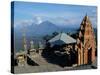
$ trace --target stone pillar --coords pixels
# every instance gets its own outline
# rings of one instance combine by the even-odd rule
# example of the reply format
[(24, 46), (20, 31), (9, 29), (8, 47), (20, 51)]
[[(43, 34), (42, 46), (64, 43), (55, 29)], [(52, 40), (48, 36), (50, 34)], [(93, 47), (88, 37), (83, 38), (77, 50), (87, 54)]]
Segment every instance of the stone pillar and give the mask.
[(86, 50), (84, 50), (84, 63), (82, 64), (88, 64), (88, 51)]
[(81, 65), (81, 54), (79, 49), (78, 52), (78, 65)]
[(81, 64), (80, 65), (84, 64), (83, 63), (83, 50), (81, 50), (81, 57), (80, 61), (81, 59)]
[(93, 64), (95, 61), (95, 57), (96, 59), (95, 54), (95, 48), (92, 48), (92, 56), (91, 60)]

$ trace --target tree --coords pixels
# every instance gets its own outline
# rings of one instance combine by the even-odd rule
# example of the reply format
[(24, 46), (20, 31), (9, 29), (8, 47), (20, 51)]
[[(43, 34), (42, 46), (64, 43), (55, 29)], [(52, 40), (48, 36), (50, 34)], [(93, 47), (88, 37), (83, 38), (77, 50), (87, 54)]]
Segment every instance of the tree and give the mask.
[(46, 42), (51, 39), (51, 36), (49, 35), (45, 35), (43, 38)]
[(52, 37), (53, 37), (59, 34), (59, 33), (55, 31), (55, 32), (52, 33)]

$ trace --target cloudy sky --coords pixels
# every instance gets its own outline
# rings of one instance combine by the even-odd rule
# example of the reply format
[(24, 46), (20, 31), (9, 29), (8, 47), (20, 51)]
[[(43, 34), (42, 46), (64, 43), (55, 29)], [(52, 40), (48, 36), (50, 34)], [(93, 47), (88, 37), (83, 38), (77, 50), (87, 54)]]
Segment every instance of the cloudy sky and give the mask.
[(97, 7), (93, 6), (84, 6), (74, 5), (70, 5), (64, 4), (66, 5), (60, 4), (50, 4), (46, 3), (48, 4), (44, 3), (35, 3), (31, 2), (33, 3), (27, 2), (14, 2), (14, 25), (16, 26), (24, 24), (22, 23), (29, 25), (31, 25), (31, 23), (35, 23), (38, 24), (42, 23), (42, 22), (47, 20), (57, 25), (64, 26), (70, 25), (73, 26), (80, 26), (80, 24), (83, 18), (86, 14), (89, 16), (92, 23), (93, 27), (96, 27), (97, 25)]

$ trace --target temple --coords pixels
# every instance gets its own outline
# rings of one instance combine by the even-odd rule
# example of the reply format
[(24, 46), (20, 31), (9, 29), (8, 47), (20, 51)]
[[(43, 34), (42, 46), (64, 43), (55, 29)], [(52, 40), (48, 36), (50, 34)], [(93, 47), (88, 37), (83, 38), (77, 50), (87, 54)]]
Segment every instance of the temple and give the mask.
[(78, 58), (78, 65), (89, 64), (93, 63), (95, 59), (95, 55), (96, 45), (94, 33), (92, 26), (92, 25), (88, 16), (86, 15), (83, 19), (81, 23), (79, 33), (77, 39), (77, 44)]

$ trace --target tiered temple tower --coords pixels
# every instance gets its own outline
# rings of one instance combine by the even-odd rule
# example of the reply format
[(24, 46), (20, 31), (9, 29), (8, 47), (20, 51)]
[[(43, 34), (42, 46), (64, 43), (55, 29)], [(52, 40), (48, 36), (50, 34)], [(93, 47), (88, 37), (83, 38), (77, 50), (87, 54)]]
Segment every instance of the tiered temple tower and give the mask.
[(94, 32), (92, 26), (92, 25), (88, 16), (87, 15), (83, 18), (83, 22), (82, 20), (81, 24), (78, 36), (77, 40), (77, 44), (78, 56), (78, 65), (89, 64), (93, 63), (95, 60), (95, 54), (96, 46)]
[(23, 61), (24, 66), (25, 65), (27, 65), (27, 55), (28, 51), (27, 48), (27, 44), (25, 32), (25, 29), (23, 29), (23, 42), (24, 54), (21, 55), (25, 56), (23, 58), (24, 63)]
[(26, 40), (25, 29), (23, 29), (23, 47), (26, 54), (27, 54), (27, 44)]

